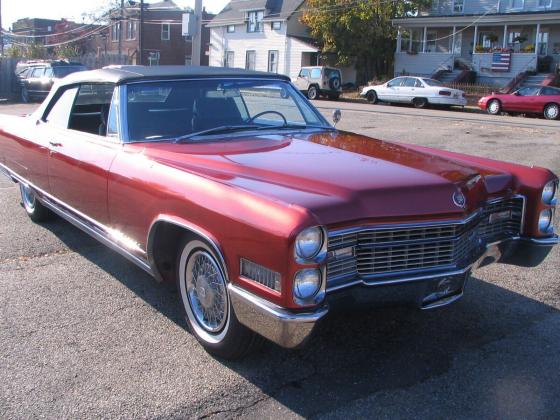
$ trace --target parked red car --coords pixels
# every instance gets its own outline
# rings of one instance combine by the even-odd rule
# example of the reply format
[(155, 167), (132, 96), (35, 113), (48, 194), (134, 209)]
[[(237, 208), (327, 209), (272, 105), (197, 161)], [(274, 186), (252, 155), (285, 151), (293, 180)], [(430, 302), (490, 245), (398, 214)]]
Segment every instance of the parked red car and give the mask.
[(462, 297), (468, 277), (475, 268), (495, 262), (532, 267), (540, 263), (558, 241), (552, 224), (558, 192), (558, 178), (547, 169), (528, 167), (417, 146), (390, 143), (334, 129), (285, 76), (222, 68), (125, 66), (72, 74), (59, 82), (36, 112), (26, 117), (3, 116), (0, 120), (0, 169), (20, 185), (24, 209), (33, 221), (42, 222), (55, 213), (110, 247), (161, 281), (176, 282), (189, 329), (209, 352), (231, 359), (248, 353), (263, 336), (285, 347), (301, 346), (328, 312), (341, 309), (344, 302), (377, 304), (404, 303), (428, 309), (447, 305)]
[(524, 87), (510, 94), (498, 94), (494, 93), (479, 100), (478, 105), (481, 109), (486, 110), (489, 114), (496, 115), (502, 112), (530, 114), (534, 114), (541, 115), (550, 120), (558, 119), (560, 115), (560, 89), (548, 86), (543, 87), (539, 86)]

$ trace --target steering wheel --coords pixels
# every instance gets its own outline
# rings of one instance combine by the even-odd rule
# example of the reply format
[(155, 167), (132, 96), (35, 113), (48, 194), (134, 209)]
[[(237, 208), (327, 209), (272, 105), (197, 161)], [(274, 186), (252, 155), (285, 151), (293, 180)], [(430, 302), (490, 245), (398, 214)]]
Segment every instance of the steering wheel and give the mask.
[(288, 123), (286, 117), (281, 113), (277, 111), (272, 110), (268, 110), (259, 113), (250, 118), (248, 122), (250, 123), (254, 122), (254, 120), (263, 115), (268, 114), (275, 114), (279, 116), (283, 119), (284, 123), (284, 125), (288, 125)]

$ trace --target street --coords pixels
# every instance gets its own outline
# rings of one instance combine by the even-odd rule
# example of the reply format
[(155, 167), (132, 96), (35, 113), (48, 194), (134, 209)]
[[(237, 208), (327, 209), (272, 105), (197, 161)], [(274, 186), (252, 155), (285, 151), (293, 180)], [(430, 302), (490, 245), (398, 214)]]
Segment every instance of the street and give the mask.
[[(301, 418), (556, 418), (560, 412), (560, 352), (560, 247), (556, 248), (541, 266), (531, 269), (495, 264), (475, 272), (461, 301), (444, 309), (423, 312), (402, 308), (382, 308), (330, 315), (308, 346), (301, 350), (285, 350), (267, 343), (260, 352), (242, 361), (226, 362), (210, 357), (186, 330), (176, 290), (171, 285), (159, 284), (134, 265), (60, 219), (41, 226), (31, 222), (21, 207), (18, 186), (1, 176), (0, 189), (0, 418), (121, 418)], [(382, 139), (423, 145), (529, 165), (545, 166), (560, 175), (560, 121), (379, 105), (315, 100), (314, 104), (329, 118), (334, 108), (343, 110), (338, 128)], [(0, 105), (0, 113), (23, 114), (34, 111), (35, 105)]]

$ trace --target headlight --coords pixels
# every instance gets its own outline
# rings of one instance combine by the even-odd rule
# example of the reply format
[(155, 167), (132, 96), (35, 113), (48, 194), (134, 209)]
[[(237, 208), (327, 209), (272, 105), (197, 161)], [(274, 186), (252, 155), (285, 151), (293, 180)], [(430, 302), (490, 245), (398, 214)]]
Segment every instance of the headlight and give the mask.
[(321, 249), (323, 245), (323, 232), (321, 228), (317, 227), (312, 227), (306, 229), (299, 234), (296, 239), (295, 247), (297, 256), (303, 259), (308, 260), (314, 257), (318, 254)]
[(542, 233), (548, 233), (549, 229), (552, 225), (553, 213), (552, 209), (546, 209), (540, 212), (538, 223), (539, 231)]
[(294, 295), (295, 297), (304, 301), (312, 299), (316, 295), (320, 289), (322, 280), (321, 279), (321, 273), (319, 269), (314, 268), (310, 268), (299, 271), (296, 275), (294, 281)]
[(555, 198), (557, 190), (557, 185), (555, 181), (549, 181), (544, 187), (542, 193), (542, 199), (545, 204), (551, 204)]

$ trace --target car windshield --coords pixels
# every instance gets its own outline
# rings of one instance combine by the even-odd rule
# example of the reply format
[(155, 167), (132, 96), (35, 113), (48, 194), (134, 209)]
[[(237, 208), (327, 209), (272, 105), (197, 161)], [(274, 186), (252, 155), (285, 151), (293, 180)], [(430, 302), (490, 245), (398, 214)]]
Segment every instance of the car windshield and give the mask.
[(425, 84), (429, 86), (440, 87), (445, 85), (441, 82), (437, 80), (431, 79), (422, 79)]
[(235, 80), (214, 79), (210, 80), (198, 80), (143, 82), (133, 83), (127, 86), (127, 120), (129, 141), (150, 141), (203, 138), (213, 135), (250, 130), (332, 128), (320, 114), (288, 83), (281, 80)]
[(53, 67), (54, 75), (58, 78), (62, 78), (72, 73), (86, 70), (86, 68), (82, 66), (65, 66), (63, 67)]

